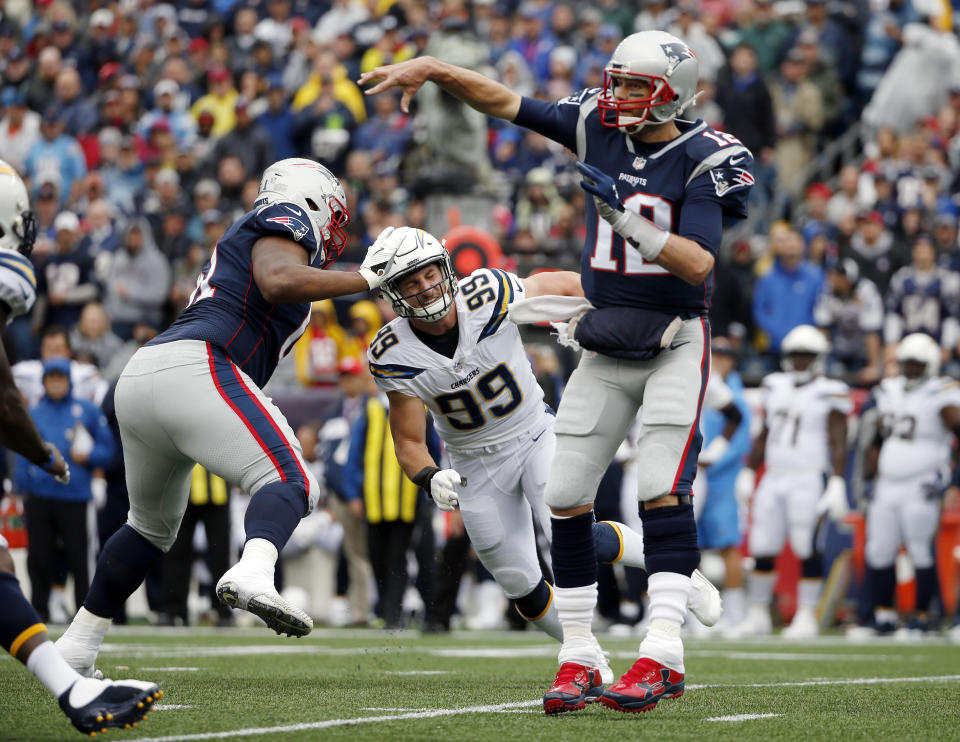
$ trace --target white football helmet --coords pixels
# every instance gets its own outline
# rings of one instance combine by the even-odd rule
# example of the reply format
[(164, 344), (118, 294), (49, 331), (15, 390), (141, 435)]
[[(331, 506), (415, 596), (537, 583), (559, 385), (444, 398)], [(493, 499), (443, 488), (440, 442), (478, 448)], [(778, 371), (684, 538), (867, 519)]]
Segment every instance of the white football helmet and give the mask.
[[(781, 343), (781, 369), (791, 375), (797, 384), (804, 384), (816, 377), (825, 373), (826, 359), (830, 349), (830, 344), (822, 332), (810, 325), (799, 325), (793, 329), (786, 335)], [(808, 354), (814, 356), (813, 360), (804, 370), (797, 370), (791, 357), (796, 354)]]
[[(901, 339), (896, 348), (895, 355), (897, 361), (901, 368), (901, 372), (907, 379), (908, 386), (914, 386), (926, 379), (938, 376), (941, 358), (941, 351), (935, 340), (925, 333), (911, 333)], [(923, 373), (918, 377), (907, 377), (903, 369), (904, 364), (911, 361), (920, 364), (924, 367)]]
[[(604, 70), (603, 88), (598, 100), (601, 122), (606, 126), (619, 128), (629, 133), (635, 133), (648, 123), (661, 124), (676, 118), (697, 98), (698, 64), (695, 54), (681, 39), (662, 31), (646, 31), (628, 35), (617, 47)], [(615, 88), (620, 80), (636, 78), (650, 80), (650, 92), (646, 97), (621, 100), (615, 97)]]
[(28, 256), (32, 250), (36, 236), (36, 220), (30, 205), (27, 190), (17, 171), (5, 161), (0, 160), (0, 249), (14, 250)]
[(316, 240), (322, 251), (322, 266), (326, 267), (337, 259), (345, 247), (347, 236), (345, 230), (350, 221), (350, 214), (346, 206), (346, 197), (341, 183), (326, 167), (315, 161), (303, 158), (288, 158), (271, 164), (263, 173), (255, 206), (277, 202), (288, 202), (300, 206), (309, 216)]
[[(423, 230), (402, 226), (393, 232), (392, 240), (400, 233), (400, 243), (395, 255), (393, 265), (380, 287), (382, 293), (391, 303), (395, 312), (401, 316), (431, 322), (439, 321), (448, 313), (459, 287), (454, 273), (450, 256), (444, 245), (433, 236)], [(433, 264), (438, 265), (441, 275), (440, 281), (405, 295), (400, 286), (402, 279)], [(435, 290), (439, 287), (439, 295)]]

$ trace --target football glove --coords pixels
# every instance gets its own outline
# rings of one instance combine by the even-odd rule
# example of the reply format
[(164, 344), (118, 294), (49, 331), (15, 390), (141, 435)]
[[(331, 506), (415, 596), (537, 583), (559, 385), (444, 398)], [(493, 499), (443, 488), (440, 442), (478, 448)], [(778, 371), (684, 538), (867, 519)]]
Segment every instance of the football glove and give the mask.
[(657, 259), (670, 234), (642, 216), (629, 211), (624, 210), (614, 179), (591, 165), (578, 160), (577, 167), (584, 177), (580, 184), (582, 188), (593, 196), (599, 215), (620, 235), (638, 250), (643, 257), (651, 262)]
[(836, 523), (842, 523), (849, 511), (849, 504), (847, 499), (846, 484), (844, 477), (837, 475), (833, 475), (828, 479), (827, 484), (816, 506), (816, 513), (818, 517), (825, 514)]
[(459, 496), (456, 490), (456, 486), (466, 486), (467, 480), (456, 471), (452, 469), (441, 470), (435, 467), (426, 467), (412, 477), (412, 481), (429, 492), (439, 508), (444, 511), (449, 512), (455, 510), (459, 505)]
[(376, 240), (368, 249), (365, 257), (358, 271), (367, 282), (368, 286), (371, 290), (378, 288), (386, 278), (392, 266), (394, 257), (401, 243), (401, 239), (391, 240), (391, 236), (394, 232), (394, 227), (387, 227), (381, 231)]
[(739, 505), (745, 512), (755, 488), (756, 482), (756, 471), (748, 467), (744, 467), (738, 474), (735, 481), (735, 496)]
[(709, 467), (722, 457), (726, 451), (729, 445), (729, 441), (722, 435), (717, 435), (701, 452), (698, 458), (698, 464), (705, 467)]

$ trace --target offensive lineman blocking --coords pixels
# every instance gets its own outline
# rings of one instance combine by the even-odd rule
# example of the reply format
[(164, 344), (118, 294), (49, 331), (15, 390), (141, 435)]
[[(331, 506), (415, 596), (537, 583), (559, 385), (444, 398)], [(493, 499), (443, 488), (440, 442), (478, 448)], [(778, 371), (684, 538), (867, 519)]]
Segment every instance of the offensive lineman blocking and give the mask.
[(383, 231), (356, 273), (323, 270), (337, 259), (344, 247), (349, 216), (341, 184), (325, 167), (311, 160), (295, 158), (275, 162), (264, 172), (254, 209), (235, 222), (218, 242), (182, 315), (168, 329), (134, 354), (118, 381), (115, 398), (130, 496), (129, 521), (107, 541), (83, 607), (56, 646), (75, 669), (89, 676), (112, 618), (143, 580), (150, 565), (173, 545), (188, 501), (190, 478), (195, 462), (253, 495), (243, 520), (247, 537), (241, 559), (218, 580), (217, 595), (228, 605), (253, 612), (276, 631), (302, 637), (312, 629), (312, 617), (284, 600), (274, 588), (274, 568), (278, 554), (299, 522), (316, 504), (320, 489), (303, 459), (300, 444), (278, 408), (261, 391), (279, 362), (307, 326), (311, 301), (377, 288), (395, 249), (390, 241), (391, 227)]
[(534, 130), (574, 151), (582, 162), (583, 187), (595, 196), (587, 205), (587, 233), (580, 271), (586, 297), (596, 309), (577, 322), (576, 339), (598, 353), (585, 354), (566, 387), (556, 420), (557, 448), (545, 494), (552, 511), (552, 549), (557, 607), (565, 638), (559, 654), (560, 670), (544, 701), (547, 712), (581, 708), (583, 699), (598, 686), (591, 624), (597, 593), (592, 511), (597, 485), (642, 404), (644, 432), (639, 441), (641, 515), (649, 583), (651, 625), (633, 667), (599, 697), (602, 704), (619, 711), (644, 711), (683, 693), (684, 667), (680, 630), (699, 553), (690, 495), (701, 439), (698, 420), (709, 364), (709, 330), (706, 318), (712, 292), (712, 271), (725, 217), (745, 218), (747, 194), (753, 182), (751, 153), (735, 137), (714, 130), (702, 121), (684, 121), (678, 118), (697, 96), (698, 69), (695, 55), (680, 39), (657, 30), (630, 35), (619, 44), (604, 72), (604, 88), (584, 90), (553, 104), (522, 96), (480, 74), (426, 57), (375, 69), (360, 77), (360, 84), (375, 83), (368, 95), (399, 85), (405, 112), (413, 95), (428, 79), (477, 110)]
[[(393, 233), (400, 236), (394, 266), (380, 288), (399, 316), (379, 331), (369, 349), (370, 371), (390, 402), (390, 426), (399, 463), (410, 478), (429, 492), (441, 510), (459, 508), (468, 534), (481, 560), (523, 617), (557, 640), (563, 640), (552, 589), (543, 577), (537, 555), (534, 516), (544, 527), (550, 518), (543, 494), (555, 445), (552, 411), (548, 410), (525, 353), (516, 324), (507, 320), (510, 309), (525, 300), (540, 296), (583, 296), (578, 273), (550, 272), (523, 279), (501, 270), (479, 269), (457, 283), (447, 251), (430, 233), (404, 227)], [(642, 538), (620, 522), (593, 523), (593, 532), (599, 561), (643, 567)], [(720, 601), (716, 589), (698, 572), (690, 608), (708, 625), (719, 619)], [(451, 459), (452, 469), (440, 470), (427, 449), (425, 404)], [(614, 677), (598, 644), (592, 663), (610, 683)]]

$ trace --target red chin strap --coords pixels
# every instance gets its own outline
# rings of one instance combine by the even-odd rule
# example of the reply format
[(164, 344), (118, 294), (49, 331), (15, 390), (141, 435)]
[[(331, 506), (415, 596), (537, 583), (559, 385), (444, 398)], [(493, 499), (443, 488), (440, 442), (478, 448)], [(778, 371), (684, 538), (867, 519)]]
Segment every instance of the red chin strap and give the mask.
[(331, 214), (331, 221), (327, 227), (330, 237), (324, 247), (325, 256), (323, 265), (324, 269), (338, 259), (346, 246), (347, 236), (345, 229), (350, 223), (351, 215), (346, 206), (337, 197), (331, 197), (328, 202)]
[[(625, 128), (647, 122), (653, 108), (673, 102), (677, 96), (664, 77), (638, 73), (622, 72), (612, 73), (608, 70), (604, 70), (603, 88), (598, 100), (601, 123), (605, 126), (613, 128)], [(614, 95), (614, 83), (618, 77), (630, 77), (650, 81), (652, 94), (643, 98), (617, 99)], [(621, 117), (631, 118), (630, 122), (621, 121)]]

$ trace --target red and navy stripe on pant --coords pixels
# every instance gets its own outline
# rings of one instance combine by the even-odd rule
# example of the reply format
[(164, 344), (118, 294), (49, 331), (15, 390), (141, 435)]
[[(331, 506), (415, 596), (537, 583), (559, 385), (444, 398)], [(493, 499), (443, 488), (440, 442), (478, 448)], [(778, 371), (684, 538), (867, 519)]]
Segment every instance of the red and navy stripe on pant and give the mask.
[(260, 400), (249, 381), (244, 379), (239, 369), (219, 347), (206, 343), (210, 372), (217, 390), (226, 403), (241, 420), (276, 468), (281, 481), (302, 484), (308, 500), (310, 496), (310, 482), (291, 443)]
[(698, 458), (703, 439), (700, 423), (700, 417), (709, 375), (710, 361), (710, 335), (709, 324), (705, 319), (700, 318), (703, 335), (703, 349), (700, 367), (701, 383), (697, 406), (697, 413), (685, 446), (675, 477), (671, 493), (680, 495), (692, 494), (692, 484), (697, 472)]

